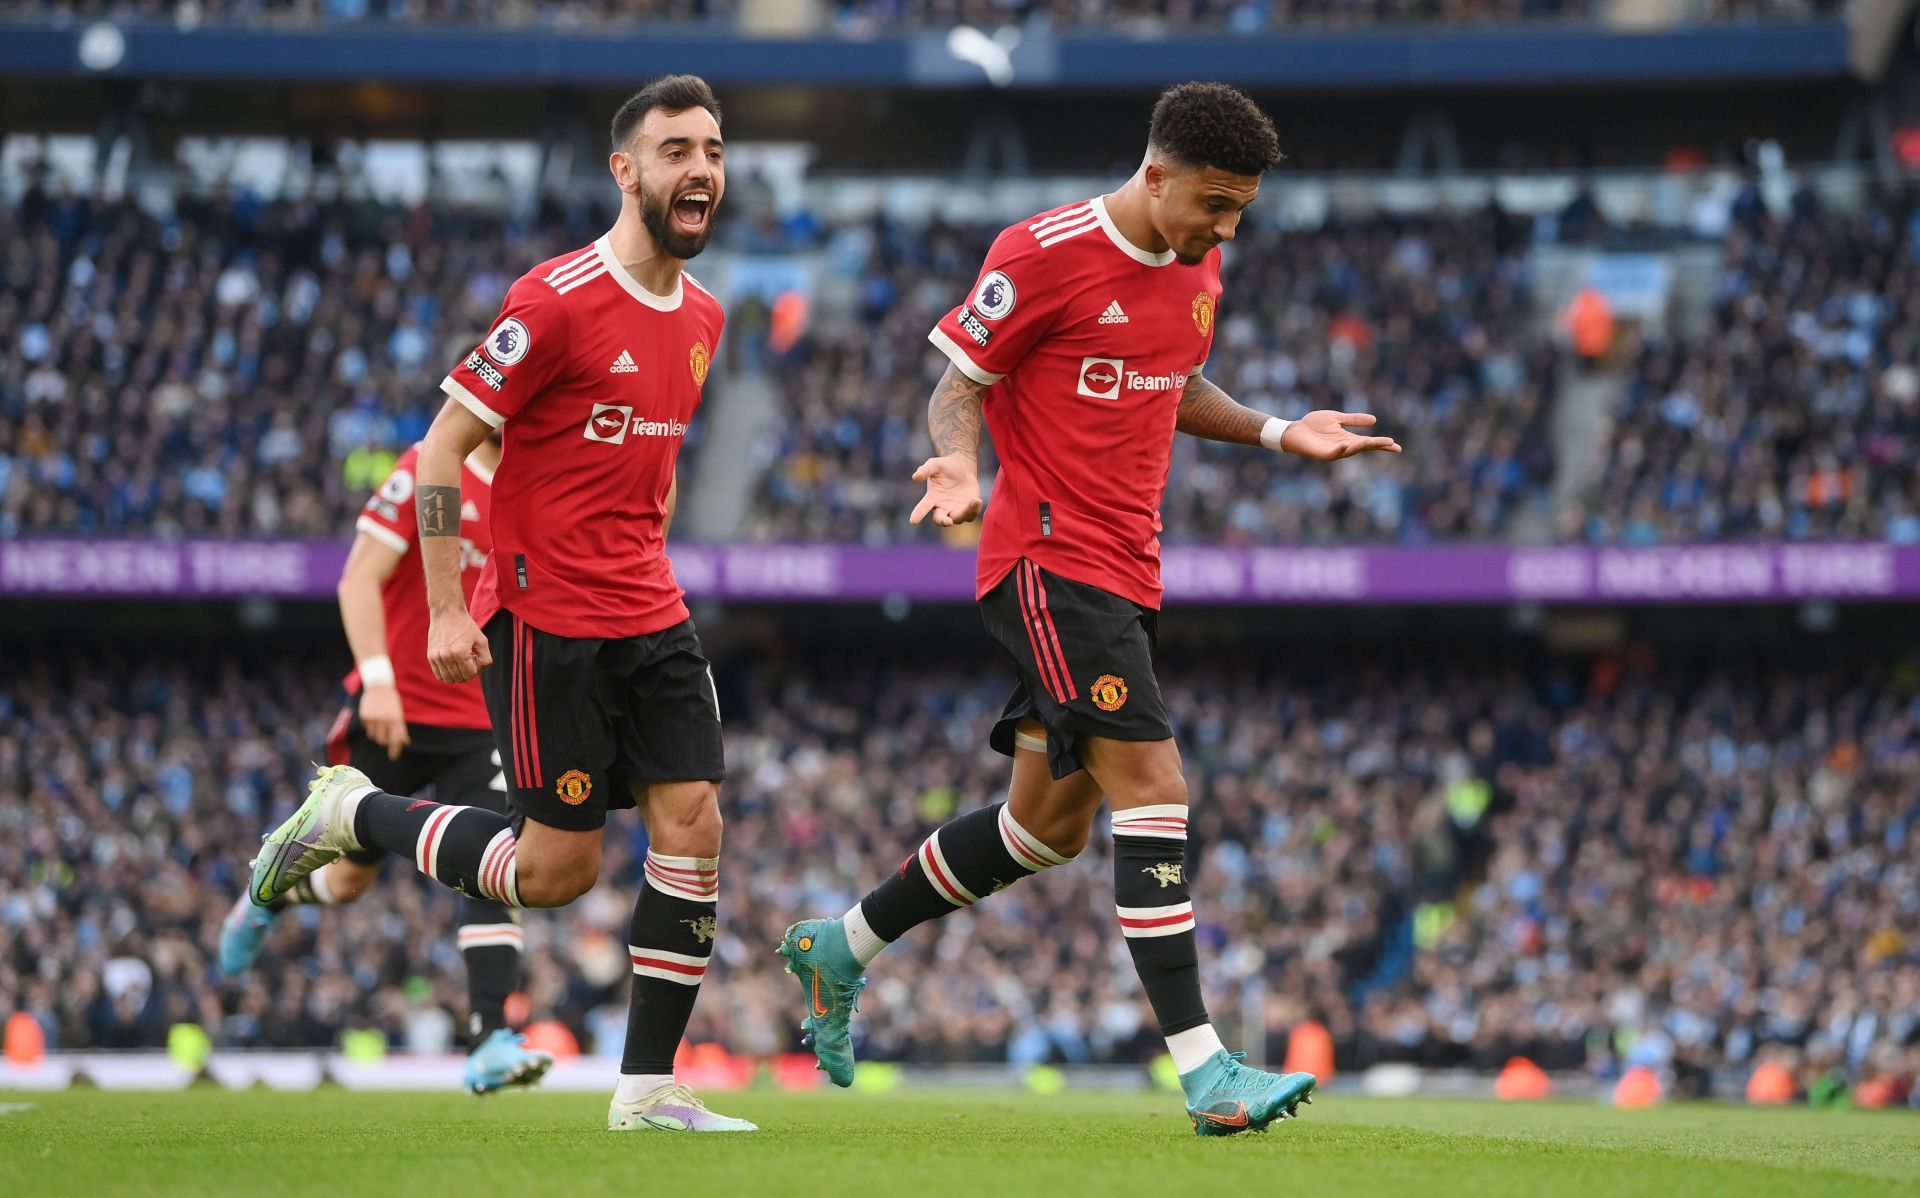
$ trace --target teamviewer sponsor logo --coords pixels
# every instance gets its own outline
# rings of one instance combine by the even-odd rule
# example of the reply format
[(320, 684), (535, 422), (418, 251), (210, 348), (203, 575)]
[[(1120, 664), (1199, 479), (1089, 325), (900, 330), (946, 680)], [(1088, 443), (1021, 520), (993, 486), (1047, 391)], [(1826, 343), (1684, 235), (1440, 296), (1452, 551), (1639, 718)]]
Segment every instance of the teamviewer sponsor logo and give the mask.
[(1078, 386), (1078, 393), (1089, 398), (1113, 400), (1118, 398), (1125, 369), (1124, 360), (1093, 357), (1084, 357), (1080, 371)]
[(632, 407), (624, 405), (596, 404), (584, 430), (584, 437), (591, 441), (619, 444), (624, 442), (632, 415)]

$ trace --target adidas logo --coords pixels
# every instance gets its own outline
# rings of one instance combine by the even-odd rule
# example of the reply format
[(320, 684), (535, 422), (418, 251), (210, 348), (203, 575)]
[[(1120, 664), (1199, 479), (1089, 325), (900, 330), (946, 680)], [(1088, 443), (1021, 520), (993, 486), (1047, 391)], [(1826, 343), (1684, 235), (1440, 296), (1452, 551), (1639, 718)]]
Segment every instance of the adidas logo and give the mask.
[(610, 368), (610, 373), (638, 373), (638, 368), (629, 351), (623, 349), (616, 361)]
[(1110, 303), (1099, 318), (1098, 323), (1105, 325), (1124, 324), (1129, 322), (1129, 318), (1116, 300)]

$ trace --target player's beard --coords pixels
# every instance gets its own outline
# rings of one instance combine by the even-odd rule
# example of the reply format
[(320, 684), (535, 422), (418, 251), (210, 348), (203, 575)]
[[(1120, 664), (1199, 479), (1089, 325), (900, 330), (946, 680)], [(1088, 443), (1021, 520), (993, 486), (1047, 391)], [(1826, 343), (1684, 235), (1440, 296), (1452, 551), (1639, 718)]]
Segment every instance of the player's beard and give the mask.
[(708, 215), (704, 226), (698, 234), (688, 235), (674, 226), (672, 219), (673, 197), (658, 197), (643, 189), (639, 198), (640, 215), (644, 226), (657, 242), (672, 258), (688, 260), (702, 253), (711, 236), (719, 200), (717, 191), (708, 189), (714, 198), (708, 207)]

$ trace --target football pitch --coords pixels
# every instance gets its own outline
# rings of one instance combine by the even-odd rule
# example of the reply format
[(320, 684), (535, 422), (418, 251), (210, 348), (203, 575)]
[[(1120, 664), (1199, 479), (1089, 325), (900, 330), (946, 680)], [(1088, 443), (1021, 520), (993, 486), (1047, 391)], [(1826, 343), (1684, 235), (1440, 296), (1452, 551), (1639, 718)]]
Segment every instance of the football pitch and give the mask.
[(1592, 1104), (1507, 1105), (1463, 1100), (1385, 1100), (1330, 1096), (1267, 1135), (1197, 1140), (1172, 1096), (956, 1091), (795, 1095), (769, 1091), (715, 1095), (714, 1107), (761, 1123), (757, 1136), (606, 1133), (602, 1095), (513, 1093), (482, 1102), (458, 1094), (316, 1092), (304, 1094), (196, 1089), (177, 1093), (0, 1093), (0, 1195), (194, 1195), (566, 1195), (771, 1195), (992, 1198), (1041, 1193), (1051, 1198), (1211, 1198), (1216, 1195), (1688, 1195), (1790, 1196), (1920, 1193), (1920, 1115), (1685, 1105), (1623, 1112)]

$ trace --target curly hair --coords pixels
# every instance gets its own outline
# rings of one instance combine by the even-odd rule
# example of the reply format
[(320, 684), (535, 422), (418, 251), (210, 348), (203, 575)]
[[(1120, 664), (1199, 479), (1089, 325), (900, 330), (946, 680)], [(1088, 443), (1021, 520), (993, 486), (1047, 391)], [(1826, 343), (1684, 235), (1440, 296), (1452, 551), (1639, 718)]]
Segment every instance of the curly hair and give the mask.
[(1216, 82), (1187, 82), (1169, 88), (1161, 94), (1153, 110), (1149, 139), (1149, 147), (1191, 166), (1213, 167), (1236, 175), (1260, 175), (1283, 160), (1273, 123), (1247, 94), (1229, 85)]

